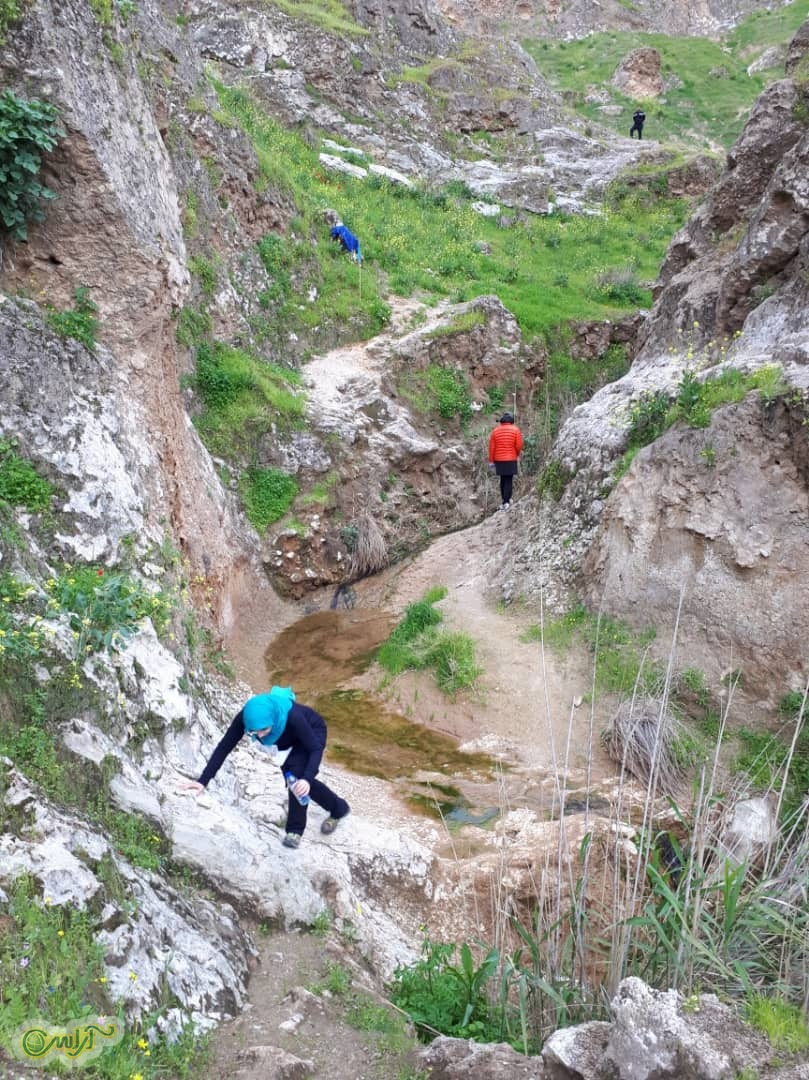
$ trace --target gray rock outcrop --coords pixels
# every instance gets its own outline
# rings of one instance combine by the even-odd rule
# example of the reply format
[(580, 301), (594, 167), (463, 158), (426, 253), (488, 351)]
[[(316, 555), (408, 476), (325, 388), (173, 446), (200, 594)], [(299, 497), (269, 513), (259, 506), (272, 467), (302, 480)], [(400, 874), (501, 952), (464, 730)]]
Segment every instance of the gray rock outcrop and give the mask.
[(480, 1045), (468, 1040), (439, 1037), (421, 1054), (421, 1061), (436, 1080), (449, 1080), (472, 1076), (477, 1080), (504, 1080), (508, 1077), (523, 1077), (527, 1080), (733, 1080), (746, 1069), (752, 1069), (760, 1080), (801, 1080), (809, 1075), (809, 1066), (799, 1060), (787, 1063), (766, 1037), (743, 1022), (736, 1011), (711, 994), (695, 994), (687, 998), (675, 991), (656, 991), (634, 976), (622, 981), (610, 1005), (611, 1021), (595, 1021), (555, 1031), (547, 1040), (539, 1056), (522, 1057), (505, 1044)]

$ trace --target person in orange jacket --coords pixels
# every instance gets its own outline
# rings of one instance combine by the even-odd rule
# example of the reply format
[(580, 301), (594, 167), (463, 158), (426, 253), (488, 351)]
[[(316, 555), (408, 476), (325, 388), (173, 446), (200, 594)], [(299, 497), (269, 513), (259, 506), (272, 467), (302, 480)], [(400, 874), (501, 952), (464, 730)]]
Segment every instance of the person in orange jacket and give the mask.
[(502, 415), (498, 426), (491, 433), (489, 441), (489, 462), (500, 479), (501, 510), (509, 510), (511, 502), (513, 479), (518, 470), (518, 459), (523, 447), (523, 437), (519, 428), (515, 425), (513, 415), (507, 412)]

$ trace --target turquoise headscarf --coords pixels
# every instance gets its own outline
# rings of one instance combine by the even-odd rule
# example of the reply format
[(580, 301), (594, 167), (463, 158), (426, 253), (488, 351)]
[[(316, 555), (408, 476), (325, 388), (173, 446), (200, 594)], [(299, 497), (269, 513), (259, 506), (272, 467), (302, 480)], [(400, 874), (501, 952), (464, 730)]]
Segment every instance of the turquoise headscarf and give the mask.
[[(295, 700), (295, 695), (291, 688), (273, 686), (269, 692), (251, 697), (243, 706), (243, 719), (246, 732), (254, 732), (268, 727), (272, 729), (258, 741), (268, 746), (277, 743), (285, 728), (289, 712)], [(253, 740), (258, 737), (253, 735)]]

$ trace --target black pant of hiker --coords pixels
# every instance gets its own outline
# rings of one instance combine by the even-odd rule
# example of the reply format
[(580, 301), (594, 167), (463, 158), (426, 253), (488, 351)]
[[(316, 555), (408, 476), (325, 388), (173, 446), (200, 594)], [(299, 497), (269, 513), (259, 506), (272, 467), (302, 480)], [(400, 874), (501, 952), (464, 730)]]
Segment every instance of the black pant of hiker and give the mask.
[(516, 460), (510, 460), (508, 461), (499, 461), (495, 462), (495, 472), (499, 476), (500, 484), (501, 501), (503, 505), (510, 503), (512, 496), (513, 478), (516, 474), (518, 470), (518, 464)]
[[(340, 818), (349, 813), (349, 805), (326, 785), (314, 777), (310, 782), (310, 798), (319, 806), (326, 811), (329, 817)], [(288, 796), (288, 814), (285, 832), (303, 835), (306, 826), (308, 807), (301, 805), (290, 790)], [(299, 779), (308, 759), (308, 751), (301, 747), (293, 747), (282, 766), (282, 773), (290, 772)], [(325, 728), (324, 730), (324, 749), (325, 747)]]
[(637, 131), (639, 141), (642, 137), (643, 123), (639, 124), (635, 122), (630, 130), (630, 138), (632, 138), (635, 131)]

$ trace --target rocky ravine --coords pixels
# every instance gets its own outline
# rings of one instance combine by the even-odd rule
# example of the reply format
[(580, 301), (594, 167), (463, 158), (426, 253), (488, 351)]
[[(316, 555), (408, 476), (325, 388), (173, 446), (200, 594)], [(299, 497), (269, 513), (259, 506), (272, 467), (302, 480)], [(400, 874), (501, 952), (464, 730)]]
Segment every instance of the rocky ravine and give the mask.
[[(223, 259), (237, 261), (261, 233), (287, 224), (295, 209), (277, 192), (253, 199), (256, 159), (242, 137), (189, 107), (191, 90), (212, 94), (201, 79), (203, 61), (216, 56), (230, 78), (254, 77), (269, 101), (284, 99), (312, 124), (328, 122), (334, 107), (307, 92), (308, 81), (368, 112), (361, 124), (335, 119), (336, 131), (379, 148), (379, 160), (420, 174), (463, 175), (463, 166), (425, 136), (433, 121), (421, 90), (409, 90), (402, 106), (416, 119), (414, 136), (390, 146), (371, 125), (372, 101), (360, 99), (349, 56), (341, 54), (343, 82), (334, 74), (335, 41), (275, 11), (190, 3), (188, 34), (155, 0), (143, 0), (128, 26), (114, 25), (124, 52), (116, 61), (86, 3), (38, 1), (0, 56), (3, 73), (19, 90), (59, 101), (67, 134), (45, 177), (62, 197), (27, 245), (5, 250), (0, 283), (8, 294), (23, 290), (34, 298), (2, 300), (0, 426), (57, 488), (53, 522), (20, 512), (3, 538), (2, 568), (27, 582), (46, 607), (46, 582), (66, 557), (114, 562), (131, 546), (145, 581), (156, 588), (165, 571), (156, 555), (166, 539), (177, 543), (189, 561), (191, 585), (213, 596), (214, 617), (227, 637), (237, 611), (272, 633), (298, 614), (268, 587), (257, 545), (189, 424), (178, 382), (190, 359), (175, 343), (173, 315), (191, 292), (180, 194), (194, 175)], [(83, 699), (52, 727), (61, 755), (100, 784), (114, 806), (148, 816), (180, 862), (202, 871), (221, 897), (215, 902), (188, 901), (158, 875), (133, 869), (76, 811), (54, 805), (30, 778), (3, 762), (2, 889), (26, 869), (56, 903), (88, 907), (109, 946), (108, 979), (131, 1017), (157, 1001), (165, 978), (176, 999), (174, 1021), (206, 1026), (241, 1008), (252, 950), (227, 900), (267, 918), (309, 922), (327, 905), (345, 920), (360, 919), (359, 941), (382, 973), (413, 953), (416, 927), (442, 904), (460, 911), (461, 882), (435, 859), (429, 827), (412, 839), (367, 823), (359, 813), (346, 834), (302, 848), (297, 866), (265, 856), (279, 841), (282, 793), (265, 765), (239, 753), (210, 796), (196, 802), (177, 792), (182, 775), (195, 774), (248, 687), (218, 685), (179, 644), (160, 642), (147, 619), (125, 651), (80, 658)], [(643, 603), (657, 591), (664, 618), (666, 569), (650, 523), (619, 502), (640, 486), (651, 500), (653, 478), (669, 483), (656, 446), (643, 453), (605, 506), (600, 494), (621, 444), (621, 429), (609, 421), (640, 388), (675, 385), (689, 357), (682, 347), (670, 355), (659, 342), (677, 342), (677, 329), (698, 329), (697, 350), (717, 331), (743, 329), (726, 358), (754, 366), (774, 352), (796, 389), (805, 389), (805, 130), (791, 123), (800, 87), (790, 78), (761, 103), (781, 125), (754, 118), (747, 134), (775, 127), (787, 137), (761, 156), (761, 199), (742, 209), (745, 232), (736, 238), (734, 211), (722, 208), (723, 184), (714, 196), (705, 238), (696, 223), (681, 238), (684, 253), (649, 323), (654, 327), (630, 376), (575, 415), (563, 433), (556, 453), (579, 473), (558, 508), (526, 503), (500, 551), (496, 581), (507, 596), (546, 594), (561, 602), (577, 568), (568, 560), (590, 549), (598, 520), (615, 521), (617, 540), (602, 560), (592, 546), (594, 580), (622, 579), (611, 550), (652, 552)], [(748, 496), (762, 499), (754, 533), (743, 522), (729, 530), (724, 500), (737, 475), (731, 468), (724, 484), (700, 487), (701, 515), (697, 523), (661, 488), (672, 527), (690, 533), (692, 566), (703, 566), (707, 548), (727, 575), (699, 581), (703, 604), (741, 604), (740, 575), (784, 560), (780, 529), (790, 521), (788, 556), (800, 573), (803, 504), (765, 503), (757, 476), (746, 476)], [(462, 88), (452, 91), (453, 121), (552, 133), (557, 103), (543, 97), (528, 65), (506, 111), (485, 95), (470, 103)], [(43, 322), (41, 300), (64, 305), (85, 280), (98, 296), (104, 339), (95, 354), (57, 339)], [(784, 479), (799, 493), (805, 460), (798, 432), (781, 453), (782, 434), (749, 404), (736, 410), (772, 481)], [(442, 454), (412, 434), (406, 416), (392, 408), (384, 423), (358, 421), (381, 465), (394, 452), (433, 462)], [(400, 15), (399, 56), (416, 60), (451, 39), (427, 5)], [(211, 314), (217, 335), (249, 337), (249, 304), (225, 274)], [(77, 658), (67, 618), (45, 618), (54, 639), (34, 674), (41, 686)], [(483, 300), (489, 322), (507, 330), (505, 346), (483, 342), (475, 362), (512, 361), (518, 350), (506, 312)], [(98, 870), (112, 860), (141, 913), (122, 922)], [(327, 432), (336, 412), (314, 360), (313, 420)], [(430, 340), (416, 333), (388, 342), (404, 363), (423, 363)], [(379, 385), (372, 370), (370, 386), (352, 379), (357, 404), (379, 414)], [(182, 941), (186, 956), (201, 955), (200, 924), (212, 963), (191, 965), (171, 956), (166, 941)], [(799, 669), (798, 636), (785, 626), (779, 645)], [(593, 149), (593, 185), (619, 163)], [(710, 235), (718, 229), (734, 256), (715, 265)], [(727, 414), (716, 414), (715, 442), (731, 456)], [(359, 67), (382, 74), (379, 54), (357, 46)], [(743, 137), (731, 160), (732, 172), (760, 143)], [(792, 434), (793, 415), (782, 401), (771, 422)], [(693, 472), (694, 445), (676, 445), (671, 453)], [(206, 156), (223, 166), (218, 189), (201, 162)], [(254, 254), (241, 270), (262, 281)], [(793, 609), (798, 627), (806, 621), (800, 592)], [(749, 313), (759, 285), (773, 292)], [(755, 642), (737, 611), (735, 633)], [(144, 973), (136, 984), (123, 975), (132, 967)], [(378, 102), (392, 100), (378, 78)], [(519, 102), (537, 92), (540, 109)], [(579, 177), (571, 199), (586, 190)], [(227, 190), (229, 214), (217, 197)]]
[[(576, 409), (560, 433), (552, 454), (571, 478), (559, 502), (537, 501), (526, 525), (515, 537), (495, 583), (501, 595), (521, 594), (536, 602), (541, 594), (552, 607), (564, 607), (577, 591), (595, 604), (645, 625), (672, 626), (683, 594), (680, 658), (718, 678), (725, 670), (742, 668), (754, 697), (770, 705), (790, 689), (801, 689), (809, 673), (804, 627), (809, 613), (805, 588), (809, 495), (806, 424), (809, 395), (809, 192), (807, 188), (809, 137), (801, 108), (806, 85), (795, 76), (808, 47), (805, 27), (792, 43), (787, 77), (764, 92), (728, 159), (727, 167), (701, 208), (674, 239), (661, 272), (656, 303), (639, 335), (641, 346), (628, 374)], [(662, 390), (673, 399), (686, 371), (706, 380), (731, 366), (748, 373), (769, 365), (779, 366), (785, 385), (773, 401), (754, 394), (748, 401), (716, 410), (704, 430), (678, 426), (638, 453), (626, 476), (616, 481), (613, 475), (625, 448), (629, 409), (645, 395)]]

